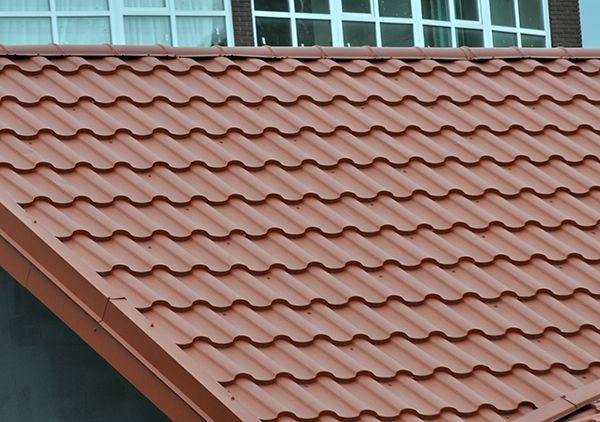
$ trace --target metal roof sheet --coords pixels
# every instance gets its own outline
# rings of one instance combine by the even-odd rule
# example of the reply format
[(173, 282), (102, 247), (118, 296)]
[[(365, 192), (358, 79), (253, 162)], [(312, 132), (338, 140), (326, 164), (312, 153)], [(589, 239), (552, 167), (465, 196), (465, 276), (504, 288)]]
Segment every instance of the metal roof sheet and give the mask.
[(0, 263), (175, 420), (457, 420), (554, 419), (595, 401), (600, 393), (600, 50), (567, 49), (209, 48), (52, 46), (0, 46)]

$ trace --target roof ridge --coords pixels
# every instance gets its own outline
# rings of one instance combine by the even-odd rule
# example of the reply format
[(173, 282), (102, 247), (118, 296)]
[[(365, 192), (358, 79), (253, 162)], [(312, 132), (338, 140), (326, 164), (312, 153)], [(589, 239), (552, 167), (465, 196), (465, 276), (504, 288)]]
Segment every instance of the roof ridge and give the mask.
[(83, 56), (90, 57), (94, 56), (147, 57), (174, 58), (178, 57), (197, 58), (232, 57), (277, 59), (286, 58), (305, 59), (310, 60), (326, 58), (347, 60), (358, 59), (370, 60), (397, 59), (416, 60), (429, 59), (455, 61), (460, 60), (521, 59), (527, 58), (542, 59), (600, 59), (600, 49), (570, 48), (561, 47), (557, 48), (472, 48), (468, 47), (454, 48), (386, 47), (323, 47), (319, 46), (305, 47), (273, 47), (269, 46), (253, 47), (172, 47), (160, 44), (143, 46), (102, 44), (98, 45), (60, 45), (56, 44), (34, 45), (0, 45), (0, 56), (13, 56), (32, 57), (36, 56), (53, 57)]

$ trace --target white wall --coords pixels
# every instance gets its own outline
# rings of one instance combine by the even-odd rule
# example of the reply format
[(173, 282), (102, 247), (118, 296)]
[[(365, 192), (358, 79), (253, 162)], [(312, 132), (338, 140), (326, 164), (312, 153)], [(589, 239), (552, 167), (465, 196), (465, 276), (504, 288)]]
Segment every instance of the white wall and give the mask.
[(583, 47), (592, 48), (600, 48), (600, 0), (580, 0), (580, 10), (582, 29), (582, 35)]

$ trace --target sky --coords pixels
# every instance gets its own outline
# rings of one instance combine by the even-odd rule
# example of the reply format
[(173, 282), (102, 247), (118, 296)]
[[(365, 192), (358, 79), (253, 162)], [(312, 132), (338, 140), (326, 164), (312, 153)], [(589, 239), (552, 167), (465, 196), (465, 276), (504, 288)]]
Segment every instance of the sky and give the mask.
[(580, 0), (580, 7), (582, 26), (583, 47), (594, 48), (592, 47), (600, 48), (600, 0)]

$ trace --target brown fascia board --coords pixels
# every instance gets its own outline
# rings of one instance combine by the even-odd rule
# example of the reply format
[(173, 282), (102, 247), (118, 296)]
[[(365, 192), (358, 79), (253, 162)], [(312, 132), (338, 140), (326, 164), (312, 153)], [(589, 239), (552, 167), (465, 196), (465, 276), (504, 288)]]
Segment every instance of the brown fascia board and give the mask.
[(103, 44), (99, 45), (60, 45), (56, 44), (34, 45), (0, 45), (0, 56), (23, 57), (66, 57), (70, 56), (91, 57), (150, 57), (173, 58), (178, 57), (199, 58), (222, 57), (239, 57), (273, 59), (284, 58), (311, 59), (322, 59), (327, 58), (345, 60), (354, 59), (379, 60), (392, 58), (410, 60), (434, 59), (439, 60), (460, 60), (519, 59), (528, 58), (544, 60), (563, 59), (583, 59), (600, 58), (600, 49), (570, 48), (472, 48), (468, 47), (452, 48), (429, 48), (411, 47), (407, 48), (389, 47), (272, 47), (268, 46), (254, 47), (173, 47), (162, 45), (154, 45), (140, 46)]
[(188, 361), (188, 357), (174, 344), (153, 334), (152, 325), (124, 298), (111, 295), (109, 285), (97, 274), (81, 265), (77, 265), (77, 257), (70, 256), (64, 245), (37, 226), (37, 222), (25, 214), (18, 205), (5, 198), (0, 198), (0, 266), (37, 298), (173, 421), (243, 421), (258, 420), (254, 416), (239, 408), (222, 386), (204, 374), (201, 368)]

